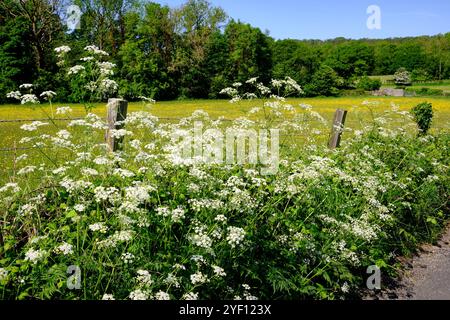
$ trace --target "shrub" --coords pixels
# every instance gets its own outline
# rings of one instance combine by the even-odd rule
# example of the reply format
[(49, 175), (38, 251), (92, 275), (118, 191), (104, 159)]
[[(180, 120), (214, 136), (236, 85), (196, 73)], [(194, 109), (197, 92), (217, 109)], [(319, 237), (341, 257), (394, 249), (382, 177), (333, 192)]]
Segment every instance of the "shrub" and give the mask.
[(422, 81), (427, 81), (432, 79), (428, 72), (426, 70), (422, 69), (414, 69), (412, 73), (411, 74), (411, 78), (412, 82), (419, 81), (424, 82)]
[(416, 95), (423, 96), (440, 96), (444, 95), (444, 91), (440, 89), (435, 89), (426, 87), (422, 87), (422, 88), (414, 90), (410, 90), (416, 93)]
[(419, 130), (419, 134), (422, 135), (426, 135), (431, 127), (432, 122), (433, 118), (433, 113), (432, 104), (427, 102), (423, 102), (414, 107), (411, 111), (415, 121), (417, 123)]
[(373, 91), (378, 90), (381, 88), (382, 84), (380, 80), (378, 79), (372, 79), (366, 76), (359, 79), (359, 80), (357, 84), (357, 88), (360, 89), (367, 91)]
[(339, 94), (339, 86), (342, 81), (337, 74), (330, 66), (322, 65), (318, 71), (314, 74), (310, 83), (305, 86), (305, 94), (308, 96), (335, 96)]

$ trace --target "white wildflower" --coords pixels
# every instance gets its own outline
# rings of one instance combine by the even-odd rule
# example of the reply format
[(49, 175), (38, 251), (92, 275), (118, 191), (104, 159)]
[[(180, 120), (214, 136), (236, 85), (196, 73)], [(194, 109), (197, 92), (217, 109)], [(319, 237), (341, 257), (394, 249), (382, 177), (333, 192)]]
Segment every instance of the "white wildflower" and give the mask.
[(196, 273), (191, 275), (190, 278), (192, 284), (195, 285), (199, 285), (208, 282), (208, 280), (207, 276), (201, 273), (202, 272), (198, 272)]
[(21, 94), (19, 91), (11, 91), (13, 92), (9, 92), (6, 96), (8, 98), (19, 100), (21, 100), (22, 95)]
[(68, 75), (74, 75), (79, 73), (85, 70), (85, 67), (80, 65), (76, 65), (76, 66), (70, 68), (68, 72)]
[(99, 222), (100, 223), (97, 223), (89, 225), (89, 229), (94, 232), (106, 233), (108, 231), (108, 227), (103, 223)]
[(40, 103), (37, 97), (33, 94), (26, 94), (21, 97), (21, 103), (22, 105), (30, 103), (33, 104), (38, 104)]
[(20, 191), (20, 188), (17, 183), (7, 183), (7, 184), (0, 188), (0, 193), (4, 192), (11, 191), (14, 193), (16, 193)]
[(55, 251), (56, 253), (66, 255), (73, 254), (73, 247), (72, 245), (67, 243), (64, 243), (62, 244), (56, 248), (55, 247)]
[(27, 84), (23, 84), (18, 87), (21, 89), (31, 89), (33, 86), (33, 84), (31, 84), (25, 83)]
[(35, 264), (44, 258), (47, 253), (48, 252), (38, 249), (39, 250), (35, 250), (32, 248), (25, 253), (25, 261), (29, 261)]
[(155, 294), (155, 299), (158, 300), (171, 300), (170, 297), (171, 296), (167, 293), (162, 291), (159, 291), (159, 292)]
[(226, 275), (225, 270), (222, 268), (218, 266), (214, 266), (214, 265), (212, 266), (214, 274), (217, 276), (221, 277), (225, 277)]
[(51, 91), (46, 91), (42, 93), (41, 93), (40, 97), (45, 99), (50, 100), (54, 98), (57, 94), (55, 92)]
[(245, 235), (245, 233), (244, 229), (236, 227), (228, 227), (228, 233), (227, 238), (226, 238), (229, 244), (234, 248), (240, 244), (244, 239)]
[(123, 253), (121, 256), (121, 260), (126, 264), (132, 264), (134, 262), (135, 256), (133, 254), (129, 253)]
[(39, 121), (35, 121), (30, 124), (26, 124), (21, 126), (20, 128), (25, 131), (32, 132), (32, 131), (36, 131), (39, 127), (48, 125), (48, 123), (46, 123)]
[(199, 297), (198, 293), (190, 292), (191, 293), (187, 293), (183, 295), (182, 300), (191, 301), (195, 301), (199, 299)]
[(149, 297), (147, 293), (139, 289), (136, 290), (130, 293), (129, 298), (132, 300), (148, 300)]
[(138, 270), (137, 272), (138, 276), (136, 278), (137, 281), (140, 286), (145, 287), (150, 287), (153, 283), (150, 272), (146, 270)]

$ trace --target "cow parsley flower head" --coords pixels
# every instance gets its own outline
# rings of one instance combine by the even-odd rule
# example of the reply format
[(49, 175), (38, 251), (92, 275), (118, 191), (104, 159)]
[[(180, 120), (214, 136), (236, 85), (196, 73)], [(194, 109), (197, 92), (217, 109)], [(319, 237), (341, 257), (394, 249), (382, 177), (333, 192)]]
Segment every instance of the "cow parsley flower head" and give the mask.
[(11, 91), (13, 92), (9, 92), (6, 96), (8, 98), (19, 100), (21, 100), (22, 95), (21, 94), (19, 91)]
[(199, 297), (198, 293), (190, 292), (191, 293), (187, 293), (183, 295), (182, 300), (191, 301), (195, 301), (199, 299)]
[(126, 264), (132, 264), (134, 262), (135, 256), (133, 254), (129, 253), (123, 253), (121, 256), (121, 260)]
[(89, 45), (84, 48), (84, 50), (89, 52), (89, 53), (98, 55), (109, 56), (109, 54), (108, 53), (104, 51), (99, 49), (97, 46), (93, 45)]
[(33, 84), (31, 84), (25, 83), (27, 84), (23, 84), (19, 86), (19, 89), (26, 89), (24, 90), (31, 89), (33, 86)]
[(71, 48), (69, 46), (63, 45), (65, 46), (61, 46), (54, 49), (55, 52), (59, 54), (66, 54), (71, 51)]
[(38, 249), (39, 250), (35, 250), (32, 248), (25, 253), (25, 261), (29, 261), (35, 264), (36, 264), (41, 260), (44, 258), (47, 253), (46, 251)]
[(64, 243), (62, 244), (56, 248), (55, 247), (55, 252), (59, 254), (66, 255), (74, 254), (73, 253), (73, 247), (72, 245), (67, 243)]
[(55, 92), (51, 91), (43, 91), (45, 92), (41, 93), (40, 97), (46, 99), (46, 100), (50, 100), (57, 95)]
[(91, 224), (89, 227), (90, 230), (94, 232), (106, 233), (108, 231), (108, 227), (103, 223), (99, 222), (100, 223)]
[(222, 268), (218, 266), (214, 266), (214, 265), (212, 266), (214, 274), (217, 276), (221, 277), (225, 277), (226, 275), (225, 270)]
[(233, 248), (234, 248), (239, 245), (243, 241), (245, 236), (245, 232), (244, 229), (236, 227), (228, 227), (228, 235), (226, 239), (231, 246)]
[(21, 97), (21, 103), (22, 105), (29, 104), (38, 104), (40, 103), (37, 97), (33, 94), (26, 94)]
[(59, 115), (64, 115), (72, 112), (72, 110), (69, 106), (65, 106), (63, 107), (58, 107), (56, 110), (56, 114)]
[(208, 282), (208, 280), (207, 276), (201, 273), (202, 272), (198, 272), (196, 273), (191, 275), (190, 278), (192, 284), (194, 285), (198, 285), (203, 284), (207, 282)]
[(115, 300), (114, 296), (111, 294), (104, 294), (102, 298), (102, 300)]
[(85, 70), (85, 67), (80, 65), (76, 65), (76, 66), (70, 68), (68, 72), (68, 75), (75, 75)]
[(4, 192), (11, 191), (14, 193), (16, 193), (20, 191), (20, 188), (17, 183), (7, 183), (7, 184), (0, 188), (0, 193)]
[(130, 293), (129, 298), (132, 300), (148, 300), (149, 296), (148, 294), (140, 289), (138, 289)]
[(162, 291), (159, 291), (159, 292), (155, 294), (155, 299), (158, 300), (167, 300), (165, 301), (171, 300), (170, 297), (171, 296), (167, 293)]
[(146, 270), (138, 270), (137, 272), (138, 276), (136, 278), (137, 283), (138, 281), (139, 286), (144, 287), (150, 287), (153, 283), (153, 281), (150, 272)]
[(25, 131), (30, 131), (28, 132), (36, 131), (39, 127), (48, 125), (48, 123), (46, 123), (39, 121), (34, 121), (33, 123), (29, 124), (22, 125), (20, 128)]

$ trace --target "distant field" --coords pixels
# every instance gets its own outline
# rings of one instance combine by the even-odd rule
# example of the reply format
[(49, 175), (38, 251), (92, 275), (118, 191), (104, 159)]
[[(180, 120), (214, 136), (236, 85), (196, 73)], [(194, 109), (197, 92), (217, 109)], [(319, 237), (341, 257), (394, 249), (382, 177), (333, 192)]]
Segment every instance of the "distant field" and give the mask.
[[(450, 80), (444, 80), (440, 82), (419, 83), (413, 83), (413, 85), (409, 88), (416, 89), (424, 88), (437, 89), (442, 90), (447, 93), (450, 93)], [(384, 81), (388, 80), (392, 80), (394, 79), (390, 76), (377, 76), (371, 78), (376, 78), (382, 80), (383, 83), (385, 83)], [(385, 88), (393, 88), (396, 86), (393, 84), (383, 84), (382, 87)]]
[[(369, 117), (370, 113), (368, 109), (362, 106), (363, 101), (379, 102), (379, 106), (372, 109), (377, 113), (382, 113), (390, 107), (392, 103), (400, 106), (400, 110), (409, 110), (414, 106), (425, 100), (432, 103), (435, 111), (434, 129), (449, 128), (450, 120), (450, 97), (434, 97), (430, 98), (420, 97), (397, 98), (391, 97), (341, 97), (337, 98), (301, 98), (288, 100), (292, 105), (297, 107), (301, 104), (308, 104), (330, 122), (336, 109), (341, 108), (349, 111), (347, 125), (351, 127), (357, 127), (360, 119)], [(192, 101), (179, 101), (159, 102), (149, 107), (142, 103), (130, 103), (129, 112), (145, 110), (160, 118), (180, 118), (189, 116), (196, 110), (203, 110), (209, 113), (211, 118), (223, 117), (229, 119), (234, 119), (244, 116), (253, 107), (260, 105), (260, 101), (248, 101), (237, 104), (232, 104), (225, 100), (196, 100)], [(28, 106), (14, 105), (0, 105), (0, 120), (23, 119), (33, 119), (46, 118), (45, 112), (50, 113), (50, 108), (48, 104), (35, 109)], [(12, 146), (14, 142), (27, 134), (20, 129), (21, 123), (0, 123), (0, 148)], [(82, 104), (64, 104), (64, 106), (70, 106), (74, 111), (71, 117), (81, 117), (86, 115)], [(92, 113), (106, 117), (106, 104), (97, 104)], [(56, 104), (54, 108), (62, 105)], [(45, 109), (44, 113), (41, 108)]]

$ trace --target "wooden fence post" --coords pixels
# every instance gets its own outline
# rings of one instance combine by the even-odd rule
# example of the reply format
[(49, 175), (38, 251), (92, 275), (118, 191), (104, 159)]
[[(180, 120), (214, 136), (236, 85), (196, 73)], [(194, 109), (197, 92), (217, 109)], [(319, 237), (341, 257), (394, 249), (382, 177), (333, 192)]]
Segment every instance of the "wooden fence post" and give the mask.
[(329, 148), (332, 149), (339, 148), (341, 140), (341, 137), (345, 123), (347, 115), (348, 112), (346, 110), (338, 109), (335, 114), (333, 122), (333, 126), (332, 128), (331, 135), (329, 143)]
[(123, 128), (125, 124), (121, 123), (117, 124), (117, 122), (122, 122), (126, 119), (128, 106), (128, 102), (126, 100), (118, 99), (109, 99), (107, 107), (107, 113), (108, 129), (106, 135), (106, 142), (110, 151), (113, 152), (119, 150), (123, 141), (123, 137), (119, 138), (113, 137), (111, 134), (111, 130), (119, 130)]

